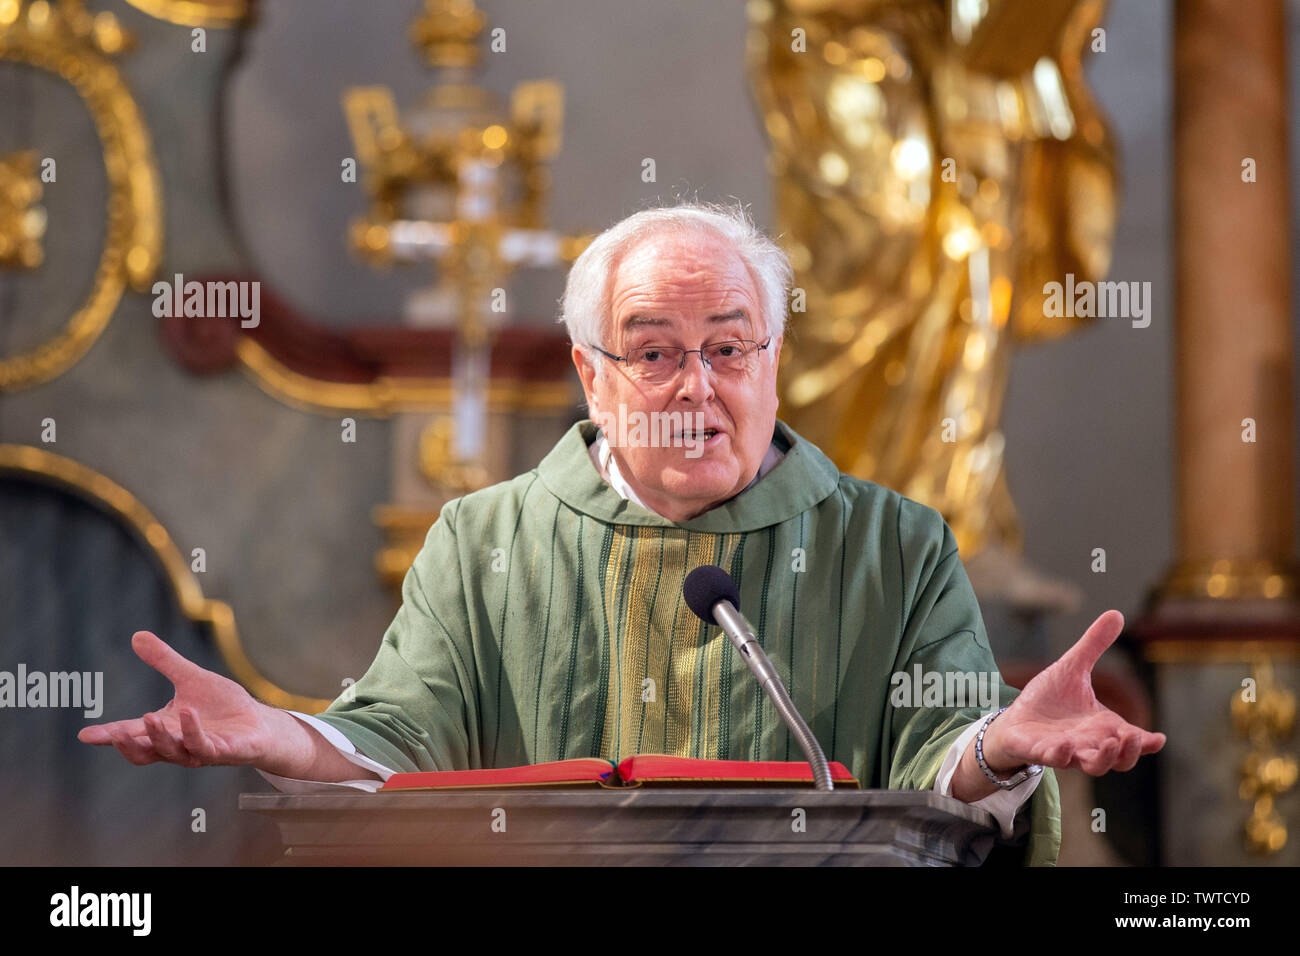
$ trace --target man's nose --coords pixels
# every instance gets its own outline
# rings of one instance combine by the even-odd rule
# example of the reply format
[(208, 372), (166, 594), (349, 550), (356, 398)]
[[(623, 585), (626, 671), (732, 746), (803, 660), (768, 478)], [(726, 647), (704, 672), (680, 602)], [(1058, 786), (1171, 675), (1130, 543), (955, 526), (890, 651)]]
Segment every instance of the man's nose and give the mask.
[(685, 367), (678, 372), (679, 379), (677, 399), (698, 403), (710, 401), (714, 396), (712, 373), (709, 369), (700, 351), (684, 353)]

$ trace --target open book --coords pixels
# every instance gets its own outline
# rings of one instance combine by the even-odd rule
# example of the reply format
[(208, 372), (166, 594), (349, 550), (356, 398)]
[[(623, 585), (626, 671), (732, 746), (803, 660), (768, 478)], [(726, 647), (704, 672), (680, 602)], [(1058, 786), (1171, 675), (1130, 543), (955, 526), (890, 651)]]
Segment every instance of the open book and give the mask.
[[(512, 768), (404, 773), (393, 774), (378, 792), (445, 789), (488, 789), (597, 786), (609, 788), (632, 788), (645, 786), (694, 787), (791, 787), (813, 787), (812, 769), (807, 762), (709, 760), (650, 754), (630, 756), (618, 763), (600, 758), (581, 758)], [(860, 784), (840, 762), (829, 762), (832, 780), (837, 787), (860, 789)]]

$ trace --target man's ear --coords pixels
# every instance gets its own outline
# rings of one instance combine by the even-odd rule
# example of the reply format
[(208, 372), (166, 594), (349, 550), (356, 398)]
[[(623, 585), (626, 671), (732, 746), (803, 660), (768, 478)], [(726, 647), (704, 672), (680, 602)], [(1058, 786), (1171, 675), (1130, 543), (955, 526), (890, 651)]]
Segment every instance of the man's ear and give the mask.
[(571, 355), (580, 379), (584, 391), (589, 412), (598, 412), (595, 389), (595, 381), (597, 370), (594, 363), (581, 346), (573, 344)]

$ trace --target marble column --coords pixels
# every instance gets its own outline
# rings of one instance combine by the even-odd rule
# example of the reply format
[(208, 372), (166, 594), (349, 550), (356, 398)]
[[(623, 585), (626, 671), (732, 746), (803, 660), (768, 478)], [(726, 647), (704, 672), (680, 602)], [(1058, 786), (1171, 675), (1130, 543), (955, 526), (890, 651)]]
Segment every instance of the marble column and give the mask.
[(1133, 629), (1155, 669), (1158, 729), (1169, 736), (1159, 760), (1162, 863), (1177, 865), (1291, 864), (1300, 863), (1294, 724), (1300, 613), (1296, 598), (1292, 303), (1285, 8), (1282, 0), (1257, 0), (1246, 14), (1234, 0), (1182, 0), (1174, 6), (1174, 146), (1177, 549), (1174, 562), (1147, 614)]
[[(1295, 521), (1292, 305), (1289, 174), (1287, 139), (1286, 19), (1283, 0), (1257, 0), (1247, 16), (1234, 0), (1181, 0), (1175, 7), (1174, 195), (1176, 288), (1177, 570), (1170, 582), (1173, 591), (1210, 597), (1275, 598), (1296, 593), (1293, 570)], [(1242, 438), (1250, 426), (1254, 422), (1254, 442)], [(1219, 609), (1232, 618), (1237, 613), (1226, 605)]]

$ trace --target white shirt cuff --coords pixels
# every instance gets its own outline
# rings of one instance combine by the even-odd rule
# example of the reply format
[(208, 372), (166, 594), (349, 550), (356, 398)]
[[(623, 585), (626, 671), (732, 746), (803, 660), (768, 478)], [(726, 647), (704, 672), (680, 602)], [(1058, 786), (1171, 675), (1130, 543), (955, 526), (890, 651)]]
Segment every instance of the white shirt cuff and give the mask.
[(319, 733), (347, 759), (358, 766), (378, 774), (382, 780), (371, 778), (337, 782), (307, 781), (283, 777), (258, 769), (259, 773), (277, 790), (288, 793), (310, 793), (340, 789), (357, 789), (374, 793), (395, 771), (357, 752), (355, 746), (340, 730), (315, 717), (287, 709), (286, 712), (301, 720)]
[[(1042, 773), (1034, 775), (1010, 790), (999, 790), (968, 805), (986, 810), (998, 821), (1004, 839), (1012, 838), (1014, 818), (1018, 810), (1032, 795), (1042, 778)], [(937, 775), (933, 789), (942, 795), (951, 796), (951, 780), (964, 753), (978, 732), (980, 724), (986, 718), (982, 717), (968, 726), (949, 749)]]

